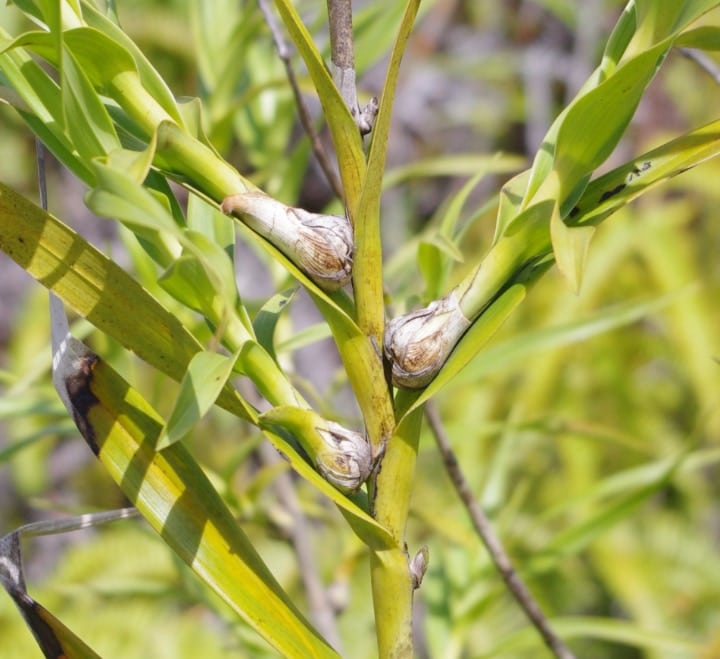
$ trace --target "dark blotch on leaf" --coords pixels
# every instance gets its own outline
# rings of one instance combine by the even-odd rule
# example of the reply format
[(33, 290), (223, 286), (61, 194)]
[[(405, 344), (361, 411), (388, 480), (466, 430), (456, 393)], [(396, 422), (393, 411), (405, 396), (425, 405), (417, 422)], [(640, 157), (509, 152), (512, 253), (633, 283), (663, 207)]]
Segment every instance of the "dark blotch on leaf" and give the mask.
[(67, 378), (65, 383), (69, 399), (72, 405), (73, 417), (80, 432), (95, 455), (99, 455), (99, 447), (96, 442), (94, 430), (87, 418), (90, 409), (99, 402), (97, 398), (90, 389), (93, 373), (93, 369), (99, 358), (93, 354), (88, 354), (78, 359), (78, 368), (75, 374)]
[(600, 196), (599, 203), (601, 203), (614, 196), (621, 192), (627, 185), (623, 183), (610, 190), (606, 191)]

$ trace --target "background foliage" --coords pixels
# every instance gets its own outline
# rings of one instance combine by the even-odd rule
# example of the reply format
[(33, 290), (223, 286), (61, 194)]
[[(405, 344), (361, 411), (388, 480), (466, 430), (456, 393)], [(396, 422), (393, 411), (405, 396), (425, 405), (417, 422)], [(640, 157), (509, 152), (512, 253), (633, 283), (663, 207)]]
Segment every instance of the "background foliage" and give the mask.
[[(717, 162), (710, 162), (648, 194), (598, 229), (579, 296), (551, 270), (498, 335), (492, 347), (437, 398), (460, 462), (526, 580), (563, 635), (577, 640), (578, 657), (720, 657), (718, 519), (720, 285)], [(434, 249), (449, 249), (435, 230), (449, 209), (446, 200), (497, 150), (506, 154), (487, 167), (496, 173), (473, 187), (467, 207), (486, 210), (464, 215), (464, 258), (448, 277), (457, 282), (493, 238), (496, 187), (535, 150), (548, 124), (597, 62), (605, 38), (622, 6), (616, 1), (484, 3), (440, 0), (426, 3), (403, 66), (390, 143), (389, 171), (383, 209), (390, 299), (428, 300), (447, 288), (438, 277)], [(206, 131), (218, 149), (271, 195), (313, 210), (324, 209), (332, 197), (297, 126), (294, 104), (262, 17), (253, 3), (176, 1), (119, 3), (121, 22), (177, 93), (204, 98)], [(157, 538), (135, 520), (90, 533), (34, 540), (26, 557), (32, 593), (104, 656), (143, 657), (237, 657), (273, 656), (271, 651), (194, 581)], [(0, 253), (3, 332), (0, 413), (0, 517), (6, 531), (33, 517), (123, 505), (121, 494), (88, 452), (51, 386), (46, 295)], [(491, 566), (445, 476), (431, 438), (422, 437), (408, 544), (428, 544), (432, 563), (417, 598), (424, 647), (432, 657), (539, 656), (540, 644)], [(287, 542), (292, 520), (278, 498), (274, 480), (284, 467), (263, 458), (256, 433), (215, 409), (186, 440), (284, 587), (305, 608), (295, 555)], [(299, 481), (300, 503), (311, 524), (316, 563), (337, 598), (344, 657), (369, 657), (375, 653), (367, 558), (337, 511)], [(720, 90), (697, 66), (674, 52), (643, 100), (616, 162), (714, 118)], [(328, 344), (311, 342), (321, 338), (313, 312), (300, 296), (282, 322), (280, 356), (312, 395), (316, 391), (350, 419), (356, 415)], [(83, 209), (83, 188), (61, 169), (52, 172), (49, 207), (127, 267), (187, 323), (196, 322), (157, 287), (156, 277), (127, 238)], [(362, 92), (379, 93), (381, 63), (403, 2), (363, 6), (356, 18), (356, 52)], [(0, 179), (34, 198), (33, 140), (12, 111), (0, 105)], [(175, 385), (81, 323), (76, 328), (165, 415)], [(246, 247), (238, 277), (244, 299), (260, 307), (284, 277), (263, 255)], [(0, 651), (7, 657), (39, 656), (9, 598), (0, 597)], [(320, 44), (326, 27), (317, 2), (299, 5)], [(3, 6), (0, 24), (16, 19)]]

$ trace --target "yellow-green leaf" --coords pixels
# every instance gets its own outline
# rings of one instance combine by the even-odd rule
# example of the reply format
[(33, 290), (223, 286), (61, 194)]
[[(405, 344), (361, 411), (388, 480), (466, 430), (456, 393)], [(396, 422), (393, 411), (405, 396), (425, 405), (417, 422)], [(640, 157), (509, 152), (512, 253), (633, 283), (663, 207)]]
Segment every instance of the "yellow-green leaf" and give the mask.
[[(57, 294), (68, 306), (162, 372), (179, 381), (183, 376), (193, 355), (203, 349), (199, 343), (173, 314), (169, 312), (146, 290), (123, 270), (68, 227), (6, 186), (0, 184), (0, 248), (43, 285)], [(234, 413), (248, 419), (256, 418), (255, 412), (231, 387), (225, 387), (218, 400), (219, 404)]]
[(289, 0), (276, 0), (276, 5), (291, 38), (304, 60), (318, 94), (334, 143), (343, 184), (346, 205), (350, 208), (354, 208), (359, 197), (365, 174), (366, 166), (359, 130), (331, 77), (325, 64), (312, 38), (293, 5)]
[(162, 418), (115, 371), (77, 340), (68, 337), (54, 373), (54, 380), (61, 396), (67, 401), (80, 431), (114, 480), (155, 530), (185, 563), (232, 608), (272, 645), (286, 656), (309, 657), (337, 657), (335, 653), (308, 623), (272, 575), (200, 467), (182, 444), (176, 443), (159, 453), (156, 444), (164, 424)]
[(157, 444), (157, 449), (161, 450), (182, 439), (205, 415), (213, 405), (232, 373), (237, 356), (230, 357), (211, 352), (198, 352), (190, 361), (187, 371), (180, 384), (180, 390), (167, 422), (163, 428)]

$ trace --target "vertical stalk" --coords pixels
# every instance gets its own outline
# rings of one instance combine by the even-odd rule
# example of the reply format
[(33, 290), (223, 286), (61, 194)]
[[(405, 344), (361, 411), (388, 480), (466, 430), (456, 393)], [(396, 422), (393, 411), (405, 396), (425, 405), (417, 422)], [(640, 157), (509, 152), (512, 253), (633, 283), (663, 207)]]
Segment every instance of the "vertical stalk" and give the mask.
[[(396, 542), (393, 549), (371, 552), (371, 575), (379, 657), (413, 658), (412, 625), (413, 582), (410, 572), (404, 537), (414, 473), (422, 415), (422, 406), (403, 419), (388, 443), (385, 455), (374, 485), (374, 517), (389, 530)], [(398, 397), (403, 402), (414, 395), (401, 393)]]
[(373, 593), (373, 603), (375, 615), (379, 659), (413, 659), (412, 618), (412, 593), (413, 587), (409, 571), (408, 557), (405, 551), (396, 548), (391, 550), (371, 552), (371, 581)]

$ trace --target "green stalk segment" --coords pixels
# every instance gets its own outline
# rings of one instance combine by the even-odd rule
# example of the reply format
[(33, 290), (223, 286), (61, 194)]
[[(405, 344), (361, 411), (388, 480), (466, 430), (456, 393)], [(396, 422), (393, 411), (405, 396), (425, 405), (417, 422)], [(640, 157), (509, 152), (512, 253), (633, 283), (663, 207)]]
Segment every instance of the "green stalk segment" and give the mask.
[(422, 417), (422, 407), (404, 415), (414, 396), (412, 393), (400, 392), (396, 401), (397, 415), (403, 417), (386, 446), (386, 452), (374, 484), (374, 516), (392, 535), (396, 543), (394, 547), (386, 549), (371, 548), (371, 574), (373, 590), (373, 600), (380, 657), (412, 658), (413, 654), (412, 635), (412, 606), (414, 583), (405, 546), (405, 529), (409, 509)]

